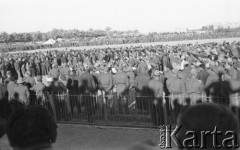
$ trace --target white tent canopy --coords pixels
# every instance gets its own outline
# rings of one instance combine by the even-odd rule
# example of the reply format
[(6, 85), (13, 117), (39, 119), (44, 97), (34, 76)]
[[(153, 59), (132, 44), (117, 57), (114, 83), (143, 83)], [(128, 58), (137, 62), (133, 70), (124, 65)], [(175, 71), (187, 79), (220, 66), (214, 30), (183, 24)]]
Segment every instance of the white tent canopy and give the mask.
[(55, 44), (57, 42), (55, 40), (51, 39), (50, 39), (44, 43), (45, 45), (50, 44)]

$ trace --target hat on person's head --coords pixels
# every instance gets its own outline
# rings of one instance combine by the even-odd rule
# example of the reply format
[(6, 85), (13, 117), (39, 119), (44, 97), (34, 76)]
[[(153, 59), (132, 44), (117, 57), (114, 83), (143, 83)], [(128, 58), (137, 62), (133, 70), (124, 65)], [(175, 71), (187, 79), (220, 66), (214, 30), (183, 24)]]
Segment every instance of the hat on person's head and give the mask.
[(42, 81), (42, 76), (39, 76), (39, 74), (36, 78), (37, 81)]
[(105, 72), (108, 72), (109, 68), (107, 66), (103, 68), (104, 73)]
[(46, 81), (48, 82), (52, 82), (53, 80), (53, 78), (51, 77), (46, 77)]
[(155, 75), (153, 76), (160, 76), (160, 71), (159, 70), (155, 70), (153, 74)]
[(119, 64), (118, 71), (123, 71), (123, 67), (124, 66), (120, 65)]
[(117, 73), (117, 72), (116, 68), (112, 68), (112, 73)]
[(179, 73), (178, 72), (178, 69), (174, 68), (173, 70), (172, 68), (172, 73), (175, 74)]
[(63, 75), (62, 75), (58, 78), (62, 81), (67, 81), (66, 77)]
[(25, 76), (31, 76), (31, 72), (30, 71), (26, 71)]
[(17, 83), (20, 84), (24, 82), (22, 77), (20, 77), (19, 79), (18, 77)]
[(194, 76), (196, 76), (198, 72), (197, 73), (197, 68), (196, 70), (195, 68), (191, 70), (191, 74)]
[(11, 75), (11, 71), (7, 71), (6, 74), (7, 75)]
[(16, 79), (14, 76), (11, 76), (10, 75), (9, 80), (13, 82), (17, 80)]

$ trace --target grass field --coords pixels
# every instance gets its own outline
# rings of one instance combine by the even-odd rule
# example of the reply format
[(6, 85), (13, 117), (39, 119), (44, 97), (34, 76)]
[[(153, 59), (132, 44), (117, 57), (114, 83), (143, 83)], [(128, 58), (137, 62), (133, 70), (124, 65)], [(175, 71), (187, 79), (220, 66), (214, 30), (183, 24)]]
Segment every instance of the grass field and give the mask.
[[(151, 140), (155, 143), (159, 143), (159, 134), (158, 130), (149, 129), (145, 129), (115, 128), (111, 128), (99, 127), (89, 126), (69, 125), (59, 124), (57, 141), (54, 145), (54, 149), (57, 150), (123, 150), (130, 146), (131, 144), (136, 143), (140, 141)], [(1, 141), (1, 150), (11, 150), (8, 143), (7, 138), (8, 137), (4, 136)]]

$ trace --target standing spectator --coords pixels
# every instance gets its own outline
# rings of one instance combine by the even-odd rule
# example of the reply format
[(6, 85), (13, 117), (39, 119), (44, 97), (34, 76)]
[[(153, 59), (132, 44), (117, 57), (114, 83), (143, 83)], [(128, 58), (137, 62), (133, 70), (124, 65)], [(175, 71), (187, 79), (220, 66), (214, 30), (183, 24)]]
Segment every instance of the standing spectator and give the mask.
[(141, 65), (143, 66), (139, 67), (138, 75), (137, 75), (135, 83), (136, 93), (136, 108), (142, 110), (147, 110), (148, 108), (148, 101), (145, 96), (148, 96), (149, 94), (148, 87), (148, 83), (150, 79), (150, 75), (149, 75), (147, 66), (145, 65)]
[(7, 84), (8, 95), (8, 99), (10, 102), (14, 100), (15, 99), (14, 94), (14, 88), (18, 86), (16, 83), (16, 81), (15, 77), (11, 76), (9, 79), (10, 82)]
[(202, 81), (197, 79), (197, 71), (196, 69), (192, 69), (191, 72), (191, 78), (185, 82), (186, 91), (187, 97), (188, 97), (190, 102), (186, 102), (190, 104), (190, 105), (194, 105), (197, 104), (197, 103), (202, 101), (204, 98), (205, 100), (204, 95), (204, 86), (202, 82)]
[(29, 88), (33, 87), (36, 83), (34, 77), (33, 79), (32, 75), (30, 71), (27, 71), (25, 74), (25, 79), (24, 80), (28, 88)]
[(55, 78), (59, 78), (60, 73), (59, 72), (58, 65), (54, 64), (53, 65), (53, 70), (52, 68), (49, 72), (49, 76)]
[(206, 65), (202, 64), (199, 66), (199, 71), (197, 75), (197, 79), (202, 81), (203, 84), (206, 85), (207, 77), (208, 79), (209, 73), (205, 70), (205, 66)]
[(115, 87), (116, 87), (117, 96), (118, 98), (117, 102), (119, 109), (119, 113), (121, 114), (125, 112), (126, 113), (128, 113), (128, 102), (127, 102), (128, 100), (126, 96), (127, 96), (129, 88), (129, 81), (126, 73), (123, 72), (123, 66), (119, 66), (118, 71), (115, 75), (113, 79)]
[(78, 81), (80, 94), (83, 95), (83, 104), (84, 104), (86, 108), (86, 112), (88, 117), (88, 121), (92, 123), (93, 121), (92, 115), (95, 113), (94, 103), (95, 105), (95, 97), (92, 95), (95, 94), (96, 86), (96, 84), (93, 77), (90, 73), (90, 69), (88, 68), (87, 67), (85, 72), (81, 74)]
[(6, 119), (7, 119), (8, 105), (8, 98), (7, 85), (6, 85), (2, 82), (0, 82), (0, 117)]
[[(112, 93), (113, 95), (112, 91), (113, 87), (113, 79), (112, 75), (108, 72), (108, 67), (105, 67), (101, 72), (98, 78), (99, 84), (99, 88), (101, 91), (102, 95), (104, 99), (103, 101), (107, 101), (109, 104), (112, 111), (113, 104)], [(101, 105), (100, 108), (101, 108), (105, 107), (102, 105), (105, 104), (101, 102), (100, 105)]]
[(24, 82), (22, 78), (20, 77), (17, 81), (18, 85), (15, 87), (14, 88), (14, 94), (15, 100), (16, 100), (20, 103), (24, 105), (28, 105), (29, 103), (30, 94), (28, 89), (26, 85), (25, 87), (23, 84)]
[(43, 105), (44, 103), (45, 101), (46, 103), (46, 87), (42, 82), (42, 78), (41, 76), (37, 76), (37, 83), (31, 88), (29, 89), (35, 91), (37, 100), (37, 104)]
[(152, 118), (153, 124), (156, 126), (163, 125), (164, 123), (163, 106), (163, 97), (162, 99), (163, 93), (163, 85), (161, 81), (160, 80), (160, 71), (156, 70), (154, 73), (154, 75), (153, 79), (149, 80), (148, 85), (149, 88), (152, 95), (151, 96), (150, 106), (151, 110), (150, 111)]

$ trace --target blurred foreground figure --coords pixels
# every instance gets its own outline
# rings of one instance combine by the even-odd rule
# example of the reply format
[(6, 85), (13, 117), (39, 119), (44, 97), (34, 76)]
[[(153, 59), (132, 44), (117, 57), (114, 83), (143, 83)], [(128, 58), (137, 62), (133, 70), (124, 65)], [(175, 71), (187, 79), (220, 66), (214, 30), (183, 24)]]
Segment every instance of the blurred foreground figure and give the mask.
[[(201, 104), (193, 106), (188, 108), (179, 116), (178, 125), (182, 126), (177, 135), (177, 138), (182, 145), (178, 145), (179, 148), (181, 149), (182, 146), (186, 149), (192, 147), (192, 149), (238, 149), (234, 146), (239, 145), (239, 127), (238, 120), (235, 115), (231, 112), (229, 108), (222, 105), (215, 104)], [(190, 131), (193, 131), (195, 135), (197, 144), (193, 144), (192, 141), (183, 143), (191, 135), (186, 133)], [(196, 145), (200, 145), (202, 147), (197, 147)]]
[[(238, 121), (235, 115), (231, 112), (229, 108), (222, 105), (215, 104), (211, 103), (206, 103), (204, 104), (200, 104), (188, 107), (178, 118), (178, 126), (177, 130), (174, 135), (172, 128), (171, 134), (172, 132), (177, 141), (175, 143), (172, 137), (168, 137), (171, 139), (171, 147), (175, 148), (176, 145), (178, 149), (205, 149), (210, 150), (219, 149), (223, 150), (228, 149), (237, 149), (237, 146), (239, 146), (239, 126)], [(150, 141), (138, 143), (136, 143), (130, 146), (127, 150), (155, 150), (160, 149), (158, 143), (154, 143)]]
[(9, 141), (10, 145), (12, 146), (14, 150), (52, 150), (52, 143), (55, 143), (57, 135), (57, 126), (53, 118), (50, 114), (44, 107), (38, 106), (30, 106), (28, 107), (23, 107), (15, 111), (10, 117), (7, 123), (7, 134)]

